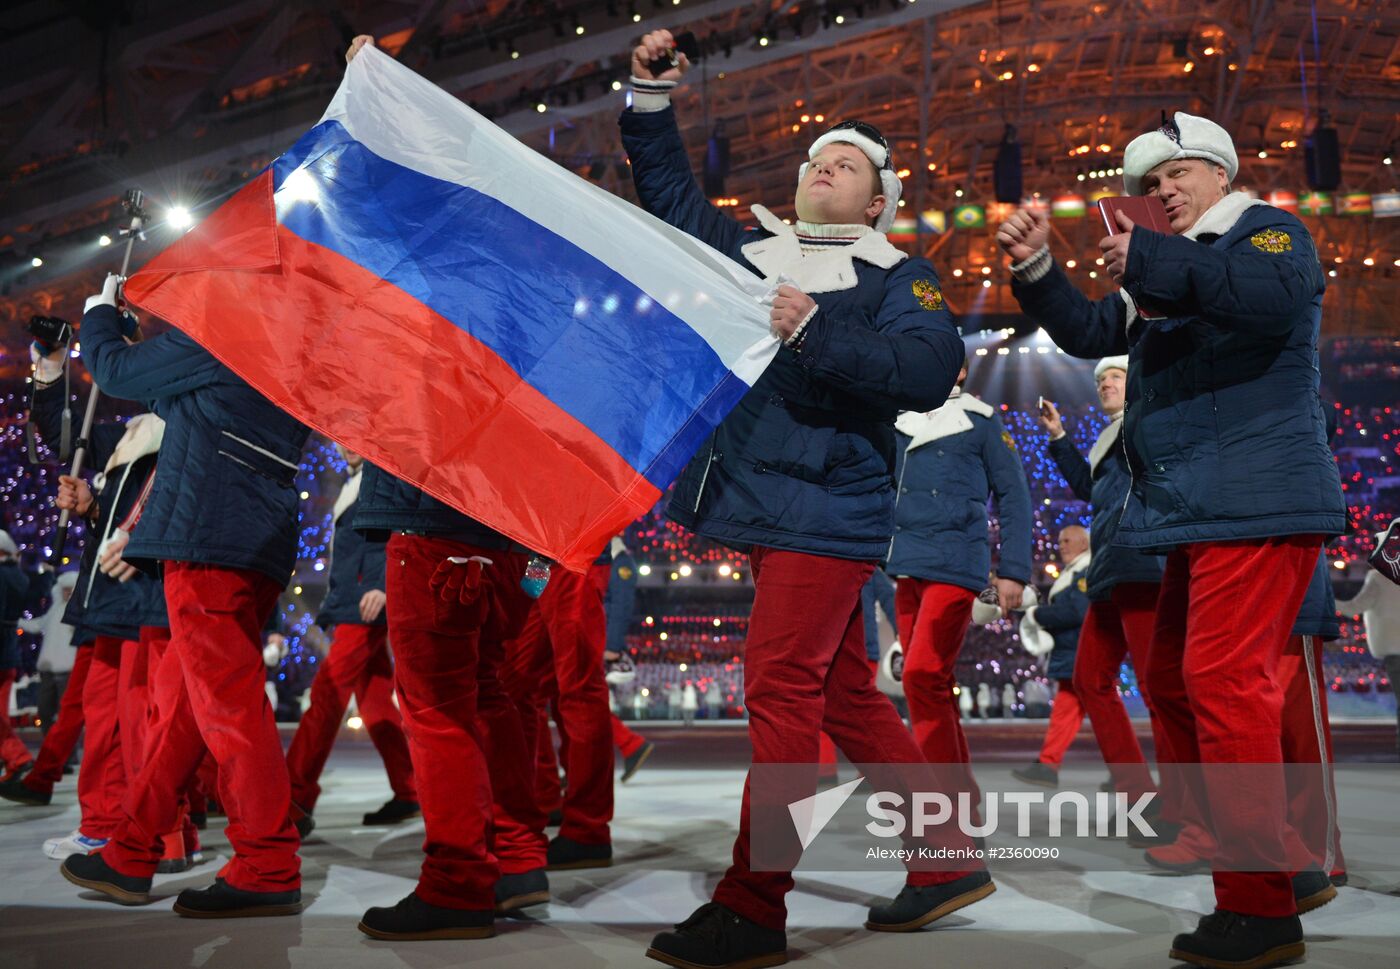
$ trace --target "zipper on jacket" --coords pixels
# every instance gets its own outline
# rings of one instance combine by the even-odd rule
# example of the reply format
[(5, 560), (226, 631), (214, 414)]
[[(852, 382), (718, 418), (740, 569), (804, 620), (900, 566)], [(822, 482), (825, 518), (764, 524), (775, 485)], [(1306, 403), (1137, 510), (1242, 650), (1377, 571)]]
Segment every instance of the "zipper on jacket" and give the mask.
[[(908, 458), (907, 460), (907, 449), (905, 459), (900, 469), (900, 473), (897, 479), (895, 501), (896, 499), (896, 522), (897, 520), (897, 510), (900, 498), (903, 492), (902, 483), (904, 475), (907, 470)], [(890, 545), (886, 557), (887, 562), (892, 558), (894, 545), (898, 527), (896, 523), (896, 533), (891, 535)]]
[(715, 444), (712, 436), (710, 443), (702, 479), (697, 490), (697, 495), (692, 509), (692, 513), (697, 514), (699, 509), (708, 478), (711, 466), (714, 461)]
[(1125, 498), (1120, 513), (1120, 518), (1126, 511), (1136, 480), (1134, 465), (1127, 447), (1127, 436), (1126, 427), (1127, 405), (1125, 400), (1123, 416), (1123, 425), (1120, 431), (1120, 442), (1123, 452), (1130, 479), (1130, 485), (1125, 494)]

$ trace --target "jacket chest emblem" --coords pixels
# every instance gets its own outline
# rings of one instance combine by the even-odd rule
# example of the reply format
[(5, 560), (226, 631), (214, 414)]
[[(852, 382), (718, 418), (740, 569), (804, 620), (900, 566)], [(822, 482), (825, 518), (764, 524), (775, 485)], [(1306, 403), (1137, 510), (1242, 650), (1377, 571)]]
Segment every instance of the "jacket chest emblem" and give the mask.
[(932, 282), (928, 280), (917, 280), (912, 283), (912, 290), (915, 297), (922, 308), (929, 311), (936, 311), (944, 307), (944, 298), (939, 288)]
[(1253, 235), (1250, 240), (1254, 247), (1267, 253), (1276, 254), (1292, 251), (1291, 238), (1288, 233), (1274, 229), (1268, 229)]
[(1087, 577), (1080, 577), (1077, 583), (1078, 592), (1087, 593)]

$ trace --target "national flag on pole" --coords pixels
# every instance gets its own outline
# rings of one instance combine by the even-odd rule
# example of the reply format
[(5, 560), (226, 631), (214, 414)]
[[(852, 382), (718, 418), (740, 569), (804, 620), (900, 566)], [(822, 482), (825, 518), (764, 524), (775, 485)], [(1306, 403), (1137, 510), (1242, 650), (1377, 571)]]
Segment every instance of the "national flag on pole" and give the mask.
[(184, 330), (273, 402), (387, 471), (568, 568), (584, 570), (614, 534), (653, 505), (705, 439), (760, 375), (776, 352), (762, 282), (731, 260), (530, 150), (432, 83), (372, 47), (358, 53), (320, 123), (209, 217), (131, 277), (126, 298)]

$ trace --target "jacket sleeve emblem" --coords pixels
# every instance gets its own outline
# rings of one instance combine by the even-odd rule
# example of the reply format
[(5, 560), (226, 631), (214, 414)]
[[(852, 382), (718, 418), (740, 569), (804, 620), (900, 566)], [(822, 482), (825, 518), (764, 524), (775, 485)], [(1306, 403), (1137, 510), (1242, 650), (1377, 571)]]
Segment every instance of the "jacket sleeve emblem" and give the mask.
[(1087, 577), (1081, 577), (1077, 583), (1078, 590), (1082, 593), (1087, 593)]
[(1250, 240), (1254, 247), (1267, 253), (1276, 254), (1292, 251), (1291, 238), (1288, 233), (1274, 229), (1268, 229), (1253, 235)]
[(944, 298), (940, 290), (931, 280), (917, 280), (912, 283), (912, 290), (914, 295), (922, 308), (929, 311), (936, 311), (944, 307)]
[(633, 573), (632, 569), (626, 566), (623, 566), (618, 569), (618, 576), (621, 581), (629, 581), (632, 577)]
[(1013, 454), (1018, 453), (1015, 442), (1009, 431), (1003, 430), (1001, 434), (1002, 441)]

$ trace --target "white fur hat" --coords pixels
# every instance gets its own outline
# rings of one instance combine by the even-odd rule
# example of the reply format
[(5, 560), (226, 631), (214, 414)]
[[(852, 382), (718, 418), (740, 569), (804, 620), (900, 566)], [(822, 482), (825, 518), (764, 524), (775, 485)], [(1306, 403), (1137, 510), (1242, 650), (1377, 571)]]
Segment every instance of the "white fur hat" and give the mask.
[[(851, 145), (858, 148), (865, 154), (880, 173), (882, 192), (886, 199), (886, 206), (877, 219), (874, 228), (881, 233), (888, 232), (893, 223), (902, 191), (902, 183), (893, 169), (890, 150), (883, 144), (855, 127), (844, 127), (838, 126), (829, 130), (815, 140), (809, 149), (809, 161), (801, 165), (799, 171), (799, 185), (804, 177), (811, 160), (827, 145), (838, 142)], [(873, 127), (862, 123), (861, 127), (874, 131)]]
[(1186, 158), (1198, 158), (1225, 167), (1229, 181), (1233, 181), (1239, 170), (1238, 158), (1231, 136), (1219, 125), (1208, 119), (1177, 111), (1172, 121), (1153, 131), (1138, 136), (1128, 145), (1124, 155), (1124, 188), (1128, 195), (1142, 195), (1142, 180), (1150, 170), (1168, 160)]
[(1094, 369), (1094, 378), (1096, 382), (1101, 378), (1104, 372), (1110, 369), (1120, 369), (1126, 373), (1129, 368), (1129, 359), (1127, 355), (1120, 355), (1102, 358), (1096, 365)]

